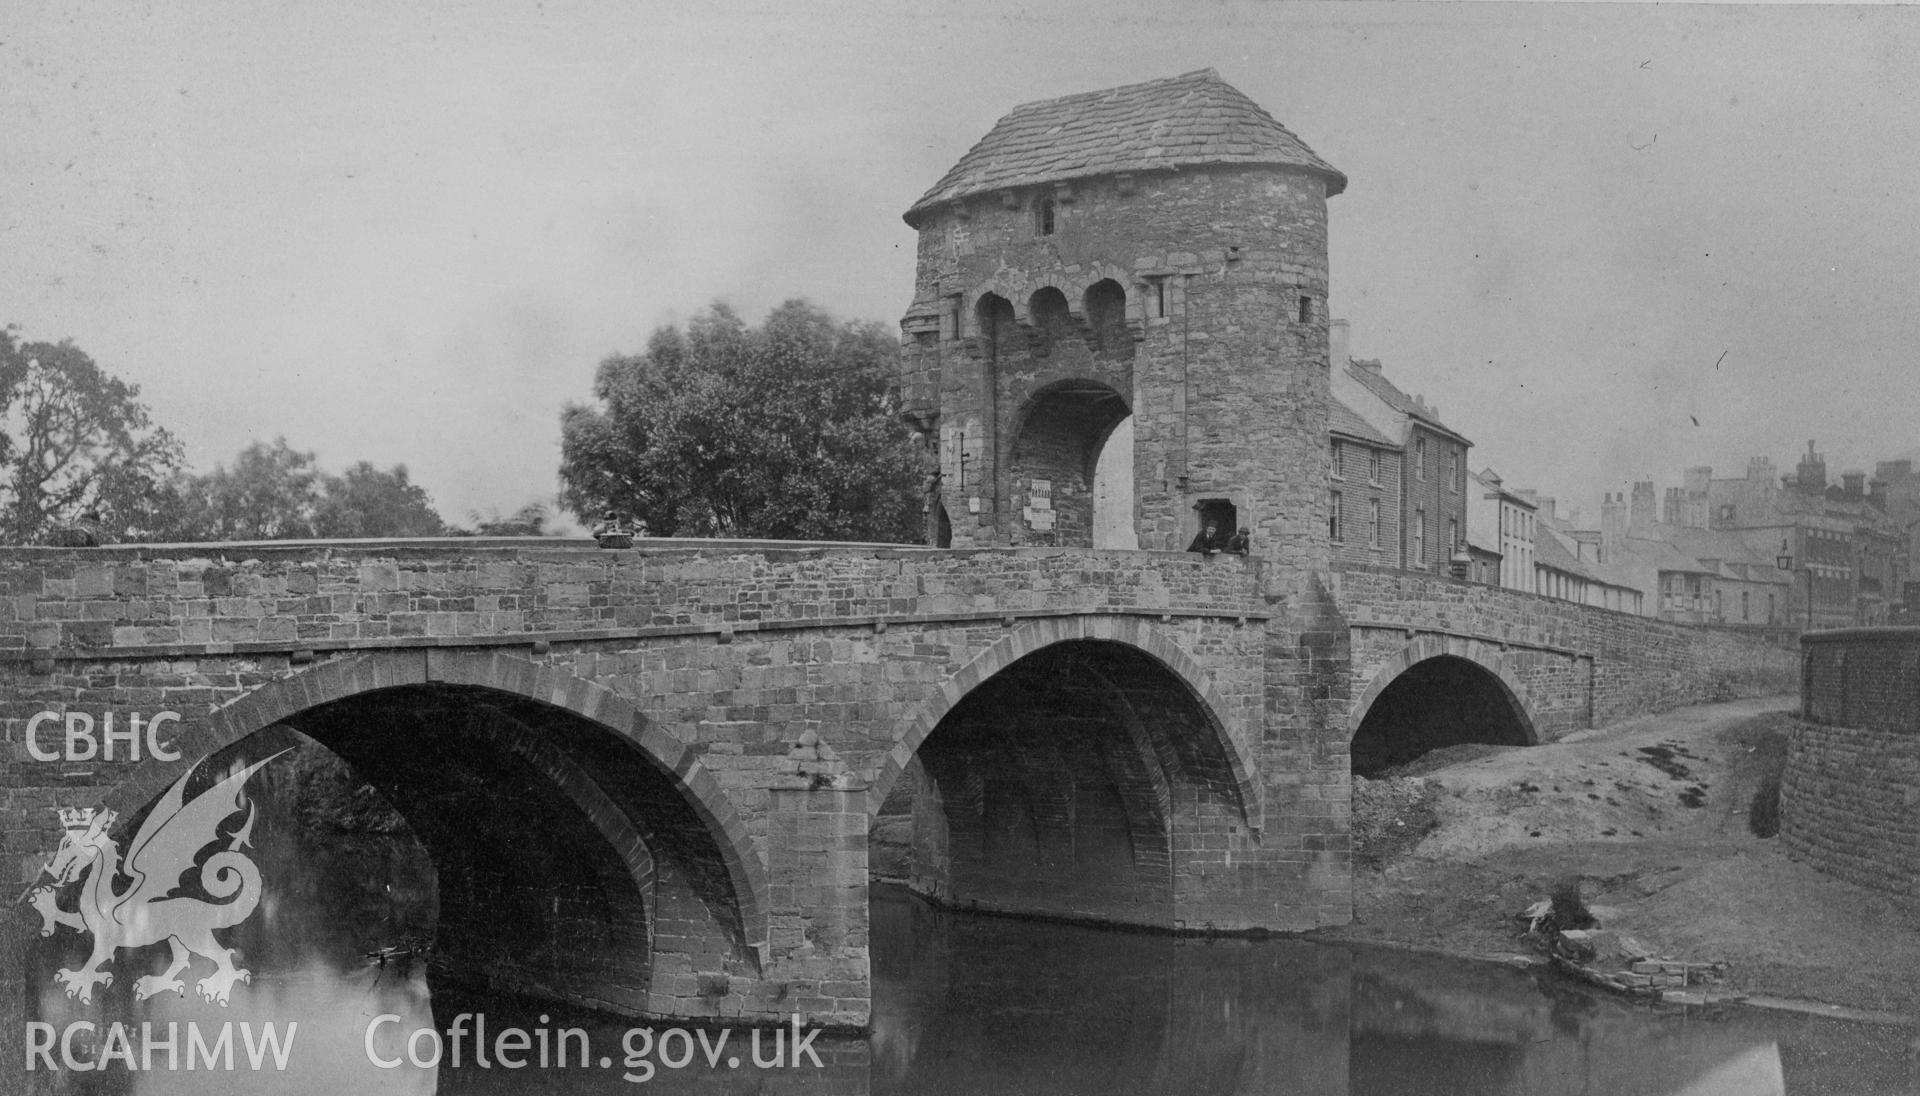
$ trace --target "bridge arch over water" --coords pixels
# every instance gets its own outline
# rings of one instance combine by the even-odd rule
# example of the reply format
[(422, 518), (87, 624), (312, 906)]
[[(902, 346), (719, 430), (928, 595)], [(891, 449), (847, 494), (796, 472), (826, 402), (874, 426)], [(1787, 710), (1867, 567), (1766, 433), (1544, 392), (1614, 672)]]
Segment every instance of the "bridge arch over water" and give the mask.
[[(765, 963), (768, 873), (731, 801), (686, 745), (652, 727), (629, 703), (602, 686), (567, 671), (499, 652), (429, 649), (350, 656), (267, 683), (195, 723), (176, 745), (187, 761), (224, 753), (266, 756), (288, 727), (336, 754), (389, 801), (427, 848), (438, 876), (440, 912), (436, 955), (452, 975), (571, 1000), (594, 999), (629, 1012), (677, 1010), (654, 985), (656, 973), (683, 969), (757, 976)], [(180, 764), (149, 759), (106, 802), (130, 824), (183, 771)], [(711, 975), (697, 991), (720, 998), (728, 989)]]
[(913, 819), (912, 881), (927, 894), (968, 907), (1173, 927), (1195, 878), (1205, 876), (1209, 845), (1224, 849), (1226, 832), (1257, 833), (1264, 820), (1258, 770), (1228, 703), (1190, 655), (1143, 620), (1090, 617), (1028, 623), (963, 667), (919, 708), (868, 791), (868, 811), (903, 813), (907, 802), (888, 803), (906, 780)]

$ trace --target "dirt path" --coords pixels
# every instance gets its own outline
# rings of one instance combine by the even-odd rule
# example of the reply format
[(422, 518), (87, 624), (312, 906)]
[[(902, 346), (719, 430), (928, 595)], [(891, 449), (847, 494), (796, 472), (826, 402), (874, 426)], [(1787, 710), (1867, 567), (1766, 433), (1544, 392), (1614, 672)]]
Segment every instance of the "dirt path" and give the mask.
[(1405, 834), (1371, 846), (1385, 849), (1372, 867), (1356, 867), (1354, 924), (1325, 934), (1339, 938), (1396, 943), (1473, 954), (1508, 954), (1528, 950), (1513, 915), (1547, 894), (1555, 881), (1574, 876), (1603, 927), (1626, 932), (1674, 959), (1729, 962), (1731, 989), (1920, 1015), (1920, 916), (1880, 894), (1833, 879), (1788, 858), (1780, 840), (1748, 832), (1754, 795), (1782, 742), (1794, 701), (1789, 697), (1701, 706), (1578, 733), (1551, 745), (1522, 748), (1464, 747), (1477, 755), (1411, 779), (1355, 784), (1356, 818), (1373, 810), (1399, 811), (1403, 818), (1369, 817), (1363, 830)]

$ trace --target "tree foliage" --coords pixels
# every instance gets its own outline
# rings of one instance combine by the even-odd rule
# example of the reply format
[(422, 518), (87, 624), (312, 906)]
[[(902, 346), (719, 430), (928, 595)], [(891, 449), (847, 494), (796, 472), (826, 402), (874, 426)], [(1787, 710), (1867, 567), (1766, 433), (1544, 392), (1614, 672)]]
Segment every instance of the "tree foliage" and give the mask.
[(179, 470), (180, 444), (166, 431), (154, 425), (136, 387), (108, 374), (70, 341), (19, 343), (12, 329), (0, 328), (0, 540), (9, 543), (42, 543), (59, 525), (76, 523), (86, 516), (111, 540), (140, 535), (153, 527), (164, 483)]
[(562, 498), (581, 520), (592, 525), (609, 509), (641, 521), (651, 535), (909, 541), (918, 539), (917, 471), (907, 429), (895, 416), (891, 390), (896, 343), (882, 326), (869, 322), (841, 322), (807, 302), (795, 300), (776, 308), (759, 327), (749, 327), (725, 305), (717, 302), (681, 328), (656, 329), (643, 354), (607, 358), (598, 369), (594, 390), (599, 406), (570, 405), (562, 412)]
[(282, 437), (269, 445), (256, 441), (238, 454), (231, 465), (219, 465), (210, 473), (179, 477), (168, 488), (167, 518), (158, 534), (168, 540), (251, 540), (438, 536), (446, 530), (424, 489), (412, 483), (404, 464), (384, 471), (365, 461), (351, 465), (341, 477), (320, 472), (313, 453), (292, 449)]
[(317, 483), (320, 476), (313, 453), (294, 450), (280, 437), (271, 446), (255, 441), (236, 456), (231, 465), (217, 465), (212, 472), (184, 477), (173, 486), (175, 502), (166, 535), (169, 540), (237, 541), (308, 538), (314, 536), (314, 513), (317, 503)]
[(442, 535), (448, 531), (425, 489), (410, 481), (408, 469), (403, 463), (384, 471), (363, 460), (349, 467), (342, 476), (327, 476), (315, 511), (314, 524), (316, 535), (327, 538), (403, 537), (428, 537)]

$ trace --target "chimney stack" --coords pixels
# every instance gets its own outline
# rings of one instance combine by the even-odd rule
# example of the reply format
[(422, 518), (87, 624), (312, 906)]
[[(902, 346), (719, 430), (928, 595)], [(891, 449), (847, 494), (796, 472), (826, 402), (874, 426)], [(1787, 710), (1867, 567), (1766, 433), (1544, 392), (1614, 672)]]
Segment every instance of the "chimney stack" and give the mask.
[(1797, 486), (1801, 491), (1811, 494), (1823, 494), (1827, 486), (1826, 468), (1823, 456), (1815, 450), (1815, 442), (1810, 439), (1807, 453), (1802, 457), (1797, 468)]
[(1865, 497), (1864, 489), (1866, 476), (1865, 471), (1849, 470), (1842, 474), (1844, 496), (1849, 501), (1863, 501)]
[(1629, 535), (1639, 537), (1650, 536), (1652, 526), (1657, 522), (1655, 486), (1652, 481), (1637, 481), (1633, 484), (1629, 514)]
[(1618, 559), (1627, 535), (1627, 509), (1625, 493), (1607, 493), (1603, 499), (1601, 523), (1600, 563), (1613, 563)]
[(1350, 322), (1346, 319), (1334, 319), (1329, 325), (1329, 361), (1333, 369), (1344, 368), (1350, 361)]

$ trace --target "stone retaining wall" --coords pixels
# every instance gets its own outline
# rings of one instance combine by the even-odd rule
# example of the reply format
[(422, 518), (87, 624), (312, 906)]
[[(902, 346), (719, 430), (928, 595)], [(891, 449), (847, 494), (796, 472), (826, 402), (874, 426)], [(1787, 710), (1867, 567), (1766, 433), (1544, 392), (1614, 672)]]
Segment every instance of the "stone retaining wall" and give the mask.
[(1803, 710), (1810, 720), (1822, 723), (1920, 735), (1920, 627), (1847, 628), (1804, 636), (1805, 674)]
[(1790, 742), (1781, 795), (1781, 834), (1790, 849), (1825, 872), (1853, 883), (1901, 896), (1920, 909), (1920, 707), (1916, 707), (1916, 690), (1920, 688), (1920, 628), (1873, 628), (1815, 633), (1802, 638), (1806, 654), (1805, 721), (1795, 729)]

